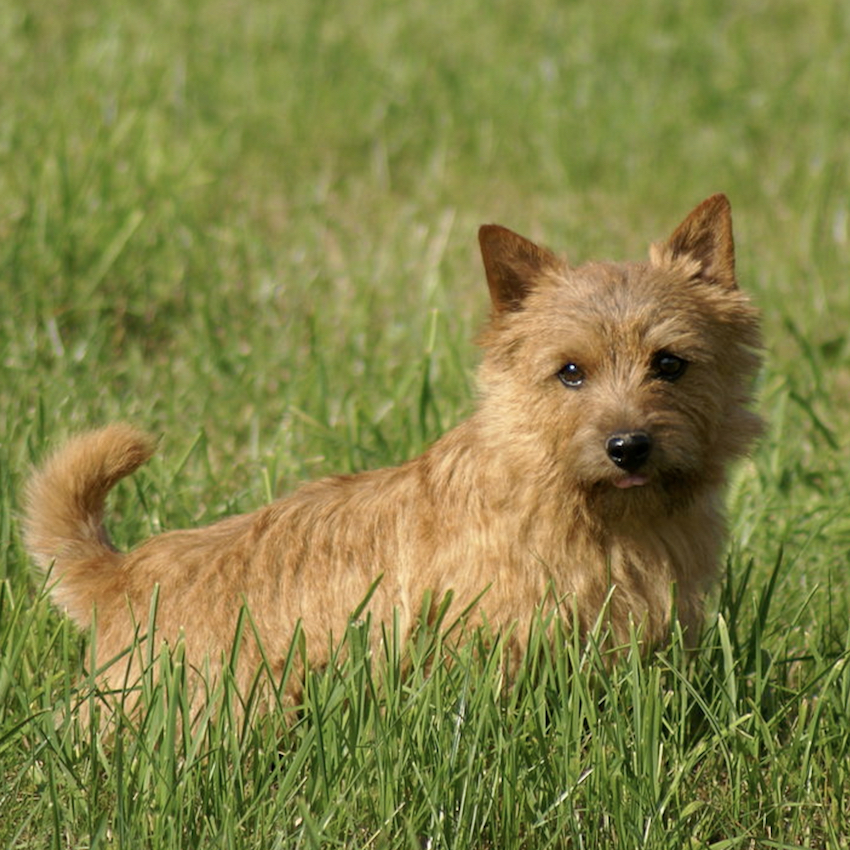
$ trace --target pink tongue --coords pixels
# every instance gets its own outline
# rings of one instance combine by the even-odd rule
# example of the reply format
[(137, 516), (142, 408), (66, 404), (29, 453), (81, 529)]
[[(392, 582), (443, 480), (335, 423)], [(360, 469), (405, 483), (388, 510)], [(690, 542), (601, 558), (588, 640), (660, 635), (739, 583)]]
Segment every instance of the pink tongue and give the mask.
[(646, 484), (648, 480), (647, 476), (639, 475), (629, 475), (624, 478), (615, 481), (614, 485), (619, 488), (624, 489), (642, 486)]

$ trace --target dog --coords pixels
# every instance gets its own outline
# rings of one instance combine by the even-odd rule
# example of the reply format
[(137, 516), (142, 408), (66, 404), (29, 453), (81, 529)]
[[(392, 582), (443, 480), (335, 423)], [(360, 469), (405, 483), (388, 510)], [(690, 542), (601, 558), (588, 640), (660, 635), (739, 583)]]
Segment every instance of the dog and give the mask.
[(138, 659), (116, 673), (112, 661), (154, 624), (156, 637), (171, 646), (183, 640), (188, 665), (215, 678), (229, 657), (239, 611), (245, 605), (253, 623), (236, 665), (238, 687), (247, 689), (262, 662), (279, 678), (297, 628), (302, 631), (307, 665), (323, 666), (361, 599), (372, 623), (397, 624), (402, 639), (438, 612), (510, 635), (521, 653), (535, 613), (546, 609), (584, 633), (602, 616), (614, 641), (625, 641), (636, 628), (646, 646), (667, 639), (675, 616), (692, 642), (700, 630), (705, 593), (716, 576), (726, 536), (722, 504), (729, 463), (746, 454), (762, 425), (750, 406), (761, 350), (758, 312), (736, 284), (730, 204), (718, 194), (697, 205), (666, 241), (653, 244), (645, 262), (592, 262), (576, 266), (502, 226), (485, 224), (478, 233), (492, 311), (480, 338), (479, 401), (474, 413), (417, 457), (399, 466), (325, 478), (249, 514), (233, 516), (206, 527), (161, 533), (124, 554), (113, 547), (102, 522), (109, 489), (151, 457), (156, 441), (125, 423), (74, 437), (34, 474), (25, 493), (25, 544), (41, 570), (51, 570), (52, 598), (83, 629), (96, 622), (96, 665), (104, 685), (119, 690), (141, 673)]

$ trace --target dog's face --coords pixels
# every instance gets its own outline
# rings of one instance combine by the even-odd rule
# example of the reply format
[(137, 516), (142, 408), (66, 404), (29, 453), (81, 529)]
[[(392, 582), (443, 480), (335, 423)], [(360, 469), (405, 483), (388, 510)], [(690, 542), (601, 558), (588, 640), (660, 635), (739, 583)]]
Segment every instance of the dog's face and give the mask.
[(759, 430), (759, 420), (746, 409), (759, 359), (758, 315), (735, 284), (728, 204), (716, 198), (697, 208), (667, 242), (653, 248), (649, 262), (627, 264), (595, 263), (575, 268), (503, 228), (482, 228), (481, 243), (493, 300), (493, 320), (481, 339), (487, 352), (479, 374), (484, 398), (482, 416), (494, 438), (502, 428), (506, 436), (505, 453), (529, 474), (558, 475), (563, 485), (581, 489), (623, 508), (643, 503), (657, 509), (659, 496), (668, 508), (686, 499), (702, 484), (718, 485), (729, 460), (742, 454)]

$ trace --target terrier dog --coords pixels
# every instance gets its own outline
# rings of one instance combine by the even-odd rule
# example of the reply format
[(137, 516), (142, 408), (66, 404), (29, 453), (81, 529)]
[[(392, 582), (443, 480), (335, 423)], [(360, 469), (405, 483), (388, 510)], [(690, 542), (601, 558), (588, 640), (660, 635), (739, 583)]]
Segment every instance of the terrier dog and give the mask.
[(696, 207), (666, 241), (652, 245), (647, 262), (594, 262), (576, 267), (500, 225), (483, 225), (478, 235), (492, 303), (490, 319), (480, 338), (484, 353), (478, 373), (480, 399), (476, 412), (418, 457), (399, 466), (318, 480), (261, 509), (201, 528), (161, 533), (125, 554), (112, 547), (103, 525), (104, 502), (110, 489), (152, 456), (154, 440), (125, 423), (72, 438), (31, 479), (26, 495), (25, 540), (38, 566), (52, 571), (52, 598), (83, 628), (96, 621), (96, 665), (113, 688), (129, 679), (108, 666), (146, 628), (155, 591), (155, 635), (172, 645), (182, 637), (188, 664), (215, 674), (229, 654), (240, 607), (248, 606), (255, 638), (244, 642), (236, 670), (239, 687), (248, 687), (263, 657), (280, 676), (297, 626), (303, 630), (308, 664), (326, 663), (333, 640), (343, 636), (353, 608), (365, 597), (372, 622), (398, 623), (402, 639), (445, 598), (448, 618), (465, 611), (467, 626), (511, 631), (521, 651), (535, 612), (557, 609), (574, 629), (588, 630), (602, 613), (613, 637), (624, 641), (635, 626), (648, 644), (667, 638), (674, 612), (692, 640), (700, 628), (704, 593), (717, 572), (725, 537), (722, 498), (729, 463), (745, 454), (761, 425), (749, 408), (760, 352), (759, 314), (736, 284), (730, 205), (718, 194)]

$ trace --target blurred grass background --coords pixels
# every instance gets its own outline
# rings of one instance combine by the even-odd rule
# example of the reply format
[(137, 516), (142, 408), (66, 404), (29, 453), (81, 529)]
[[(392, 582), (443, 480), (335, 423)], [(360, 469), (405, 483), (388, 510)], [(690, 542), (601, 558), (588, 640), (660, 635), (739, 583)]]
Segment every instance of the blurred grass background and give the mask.
[[(116, 494), (114, 538), (123, 547), (158, 529), (203, 522), (257, 505), (308, 478), (402, 461), (469, 412), (474, 402), (474, 336), (488, 309), (475, 235), (480, 222), (500, 222), (578, 260), (639, 257), (705, 196), (724, 190), (733, 202), (740, 281), (764, 310), (768, 357), (759, 392), (770, 429), (752, 461), (739, 469), (730, 496), (733, 576), (749, 575), (736, 614), (742, 635), (759, 633), (766, 654), (799, 659), (762, 679), (791, 696), (776, 710), (790, 729), (762, 719), (755, 754), (721, 759), (728, 795), (707, 821), (703, 809), (676, 816), (696, 846), (846, 846), (848, 738), (843, 664), (848, 649), (850, 289), (847, 285), (850, 196), (850, 6), (838, 1), (697, 0), (684, 4), (538, 0), (531, 5), (463, 0), (439, 8), (424, 2), (152, 0), (146, 4), (7, 0), (0, 9), (0, 632), (0, 774), (0, 834), (9, 846), (84, 847), (113, 841), (119, 815), (107, 801), (95, 815), (73, 796), (83, 791), (78, 762), (52, 784), (54, 799), (23, 815), (44, 786), (38, 772), (66, 751), (48, 746), (45, 715), (84, 663), (82, 646), (40, 596), (29, 575), (16, 514), (27, 467), (70, 432), (121, 417), (163, 434), (160, 457)], [(298, 784), (278, 837), (254, 841), (220, 821), (201, 836), (211, 846), (417, 846), (500, 846), (491, 832), (470, 826), (468, 843), (411, 818), (408, 832), (364, 826), (355, 816), (326, 834), (307, 816)], [(557, 830), (517, 837), (511, 846), (682, 846), (680, 833), (653, 832), (638, 805), (614, 831), (591, 818), (578, 837)], [(747, 758), (772, 760), (770, 793), (732, 782)], [(821, 704), (835, 705), (835, 722), (822, 736), (811, 716)], [(188, 833), (159, 831), (151, 846), (180, 846)], [(710, 770), (693, 791), (711, 806)], [(756, 603), (769, 587), (770, 614), (760, 621)], [(574, 752), (575, 780), (587, 767)], [(824, 695), (816, 682), (843, 683)], [(730, 615), (728, 596), (713, 606)], [(56, 817), (70, 805), (69, 826)]]

